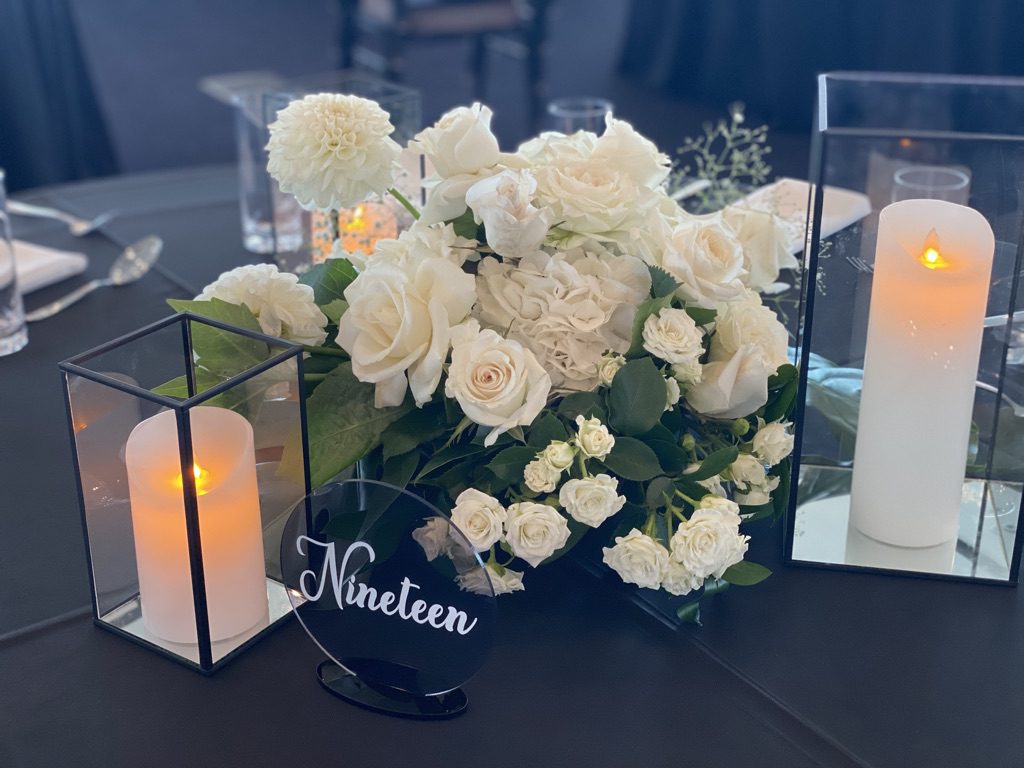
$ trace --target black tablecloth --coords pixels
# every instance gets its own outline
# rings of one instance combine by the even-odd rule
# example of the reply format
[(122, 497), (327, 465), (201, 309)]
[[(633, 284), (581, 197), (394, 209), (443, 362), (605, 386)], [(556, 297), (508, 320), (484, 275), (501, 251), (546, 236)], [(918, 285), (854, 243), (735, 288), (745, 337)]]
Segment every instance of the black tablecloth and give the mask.
[[(471, 711), (455, 721), (430, 724), (395, 720), (358, 710), (322, 692), (313, 675), (319, 652), (291, 622), (210, 679), (91, 626), (87, 613), (87, 580), (56, 361), (168, 314), (164, 299), (190, 293), (157, 273), (131, 287), (96, 293), (57, 319), (31, 326), (29, 347), (0, 362), (0, 627), (0, 766), (127, 766), (288, 765), (563, 766), (1020, 766), (1022, 753), (1024, 599), (1018, 589), (784, 567), (780, 563), (779, 530), (764, 524), (757, 533), (752, 557), (775, 568), (775, 576), (756, 588), (731, 590), (707, 607), (704, 628), (669, 631), (628, 600), (628, 589), (586, 574), (568, 558), (531, 575), (526, 593), (500, 598), (500, 637), (489, 663), (467, 686)], [(89, 214), (117, 206), (123, 215), (102, 234), (76, 241), (51, 224), (23, 226), (21, 235), (39, 242), (90, 253), (90, 274), (103, 274), (121, 243), (155, 232), (167, 241), (163, 265), (199, 288), (226, 268), (252, 260), (240, 247), (232, 170), (199, 169), (44, 189), (31, 197)], [(29, 297), (30, 308), (70, 288), (64, 284)]]

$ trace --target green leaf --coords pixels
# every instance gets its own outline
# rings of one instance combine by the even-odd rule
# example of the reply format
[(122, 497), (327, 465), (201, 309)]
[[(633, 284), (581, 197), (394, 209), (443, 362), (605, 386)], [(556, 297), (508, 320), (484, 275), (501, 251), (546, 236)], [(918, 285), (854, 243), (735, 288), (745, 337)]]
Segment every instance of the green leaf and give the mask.
[(348, 302), (343, 299), (335, 299), (320, 307), (322, 311), (329, 321), (335, 325), (339, 323), (342, 316), (348, 309)]
[(680, 474), (689, 462), (688, 455), (680, 446), (673, 433), (661, 423), (660, 423), (646, 433), (638, 437), (653, 450), (657, 456), (665, 474), (672, 476)]
[(656, 454), (651, 448), (638, 439), (624, 436), (616, 438), (615, 444), (612, 450), (601, 462), (614, 474), (624, 479), (642, 481), (649, 480), (663, 473)]
[(773, 375), (769, 378), (767, 387), (769, 391), (777, 391), (782, 389), (792, 381), (797, 380), (797, 369), (793, 364), (786, 363), (779, 367)]
[(534, 422), (527, 435), (527, 443), (538, 451), (545, 449), (553, 441), (566, 441), (568, 437), (568, 432), (559, 418), (552, 413), (546, 412), (541, 418)]
[(495, 476), (512, 484), (523, 482), (523, 471), (526, 465), (535, 458), (537, 452), (534, 448), (525, 446), (513, 446), (502, 451), (486, 466)]
[(686, 473), (685, 478), (691, 481), (705, 480), (719, 474), (736, 460), (739, 454), (738, 448), (734, 446), (728, 446), (709, 454), (695, 471)]
[(792, 469), (791, 458), (787, 457), (774, 468), (773, 473), (777, 475), (780, 479), (780, 483), (772, 495), (772, 502), (774, 517), (781, 520), (789, 506), (789, 499), (791, 488), (791, 475)]
[(699, 326), (705, 326), (711, 324), (716, 319), (717, 313), (715, 309), (695, 307), (686, 307), (686, 312), (694, 321)]
[(374, 385), (358, 381), (352, 373), (351, 363), (345, 362), (334, 369), (307, 400), (307, 415), (311, 482), (314, 487), (320, 486), (375, 448), (388, 426), (410, 412), (413, 406), (407, 402), (399, 406), (379, 409), (374, 406)]
[[(270, 351), (267, 344), (241, 335), (209, 326), (198, 321), (190, 324), (193, 347), (199, 364), (214, 374), (226, 378), (237, 374), (264, 361), (269, 357)], [(217, 299), (200, 301), (169, 299), (168, 304), (178, 312), (189, 312), (248, 330), (262, 333), (257, 318), (246, 306), (233, 304)]]
[(420, 471), (416, 478), (416, 482), (420, 481), (455, 461), (460, 461), (477, 454), (484, 452), (484, 447), (470, 443), (458, 445), (453, 445), (439, 451), (432, 456)]
[(614, 430), (625, 435), (638, 435), (649, 431), (656, 426), (665, 410), (667, 396), (665, 380), (649, 356), (628, 362), (616, 374), (608, 391), (609, 423)]
[(326, 306), (339, 299), (344, 300), (344, 291), (358, 274), (351, 262), (343, 258), (331, 258), (310, 268), (298, 279), (301, 284), (308, 285), (313, 288), (315, 302), (322, 307)]
[(673, 482), (670, 478), (662, 476), (654, 478), (647, 487), (645, 502), (646, 506), (651, 509), (656, 509), (659, 507), (664, 507), (666, 503), (666, 495), (671, 502), (674, 494), (674, 486)]
[(672, 296), (668, 295), (647, 300), (639, 305), (632, 325), (631, 344), (627, 357), (635, 357), (646, 354), (643, 345), (643, 328), (647, 318), (658, 313), (662, 310), (671, 306)]
[(586, 418), (596, 417), (603, 422), (607, 420), (606, 412), (600, 395), (593, 392), (575, 392), (566, 395), (562, 400), (557, 409), (558, 415), (570, 421), (574, 422), (577, 416), (582, 415)]
[(691, 623), (699, 626), (703, 626), (701, 621), (700, 612), (700, 599), (686, 603), (678, 608), (676, 612), (677, 618), (684, 623)]
[(749, 523), (775, 515), (774, 505), (770, 502), (765, 504), (755, 505), (741, 505), (740, 508), (744, 523)]
[(779, 392), (771, 397), (765, 408), (764, 417), (767, 422), (772, 422), (782, 420), (788, 417), (792, 413), (798, 388), (798, 382), (796, 378), (789, 380)]
[(439, 406), (428, 404), (422, 408), (414, 409), (388, 426), (381, 436), (381, 442), (383, 446), (383, 458), (386, 462), (391, 458), (413, 450), (445, 433), (449, 429), (441, 417), (441, 410)]
[(409, 452), (402, 455), (393, 457), (389, 460), (385, 461), (381, 477), (383, 481), (404, 489), (409, 483), (417, 470), (420, 459), (420, 452)]
[(467, 208), (461, 215), (447, 222), (452, 224), (455, 234), (461, 237), (469, 239), (477, 239), (478, 231), (478, 227), (472, 210)]
[(729, 567), (724, 573), (722, 578), (730, 584), (738, 586), (750, 586), (758, 583), (770, 576), (772, 572), (767, 568), (761, 565), (748, 561), (744, 560)]
[(655, 298), (660, 298), (674, 294), (676, 290), (680, 285), (680, 282), (669, 273), (660, 267), (647, 265), (651, 276), (651, 296)]

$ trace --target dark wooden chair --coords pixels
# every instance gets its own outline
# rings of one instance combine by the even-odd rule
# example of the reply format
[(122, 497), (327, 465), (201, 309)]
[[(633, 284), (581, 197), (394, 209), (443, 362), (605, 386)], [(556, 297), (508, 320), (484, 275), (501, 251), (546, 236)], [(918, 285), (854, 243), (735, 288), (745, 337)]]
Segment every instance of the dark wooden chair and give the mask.
[(543, 46), (546, 34), (548, 0), (341, 0), (341, 67), (346, 68), (356, 66), (376, 71), (388, 80), (402, 81), (405, 45), (422, 41), (469, 38), (472, 42), (468, 67), (472, 79), (474, 99), (483, 100), (487, 80), (489, 51), (501, 52), (524, 60), (529, 97), (529, 119), (533, 128), (539, 127), (544, 100)]

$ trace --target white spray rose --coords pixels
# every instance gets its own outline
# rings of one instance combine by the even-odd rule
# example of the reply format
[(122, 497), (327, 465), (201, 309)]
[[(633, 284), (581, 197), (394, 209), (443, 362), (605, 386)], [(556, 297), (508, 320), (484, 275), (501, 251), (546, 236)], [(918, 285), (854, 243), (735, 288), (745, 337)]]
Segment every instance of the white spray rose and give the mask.
[(563, 441), (551, 441), (540, 456), (550, 465), (561, 472), (571, 467), (576, 455), (576, 450), (574, 446), (567, 442)]
[(792, 452), (794, 445), (794, 436), (787, 430), (791, 426), (791, 422), (778, 422), (766, 423), (762, 418), (758, 419), (759, 428), (753, 439), (753, 452), (762, 460), (771, 466), (778, 464)]
[(375, 405), (379, 407), (400, 405), (409, 386), (418, 406), (429, 401), (441, 378), (443, 364), (448, 355), (451, 327), (465, 320), (475, 300), (473, 277), (445, 258), (430, 258), (404, 269), (389, 263), (372, 264), (345, 289), (344, 296), (350, 304), (339, 325), (338, 344), (351, 355), (353, 373), (359, 380), (376, 384)]
[(665, 378), (666, 390), (666, 402), (665, 411), (671, 410), (681, 399), (681, 391), (679, 383), (675, 378), (669, 377)]
[(692, 365), (703, 353), (703, 333), (692, 318), (684, 309), (666, 308), (646, 319), (642, 330), (643, 346), (652, 355), (673, 364)]
[[(721, 497), (726, 497), (727, 494), (723, 485), (721, 476), (717, 474), (702, 481), (696, 481), (698, 485), (702, 486), (711, 494)], [(684, 469), (684, 475), (692, 473), (696, 471), (701, 467), (701, 463), (692, 463)]]
[(570, 533), (566, 519), (555, 510), (549, 506), (532, 502), (520, 502), (509, 506), (506, 527), (506, 540), (514, 555), (524, 560), (534, 567), (565, 545)]
[(610, 386), (617, 372), (626, 364), (626, 360), (624, 356), (619, 354), (606, 354), (601, 359), (598, 370), (598, 375), (600, 383), (604, 386)]
[(615, 439), (604, 424), (596, 417), (587, 419), (581, 415), (576, 416), (577, 434), (573, 441), (586, 457), (604, 459), (614, 447)]
[(556, 488), (561, 476), (561, 470), (554, 467), (543, 458), (538, 458), (528, 463), (524, 468), (524, 482), (529, 489), (537, 493), (552, 493)]
[(705, 579), (691, 573), (684, 565), (670, 558), (661, 584), (662, 588), (671, 594), (678, 596), (682, 596), (701, 588), (704, 583)]
[(559, 493), (559, 502), (576, 521), (595, 528), (599, 526), (608, 518), (621, 510), (626, 501), (625, 497), (617, 494), (618, 484), (616, 479), (606, 474), (601, 474), (588, 478), (568, 480), (562, 487)]
[(746, 551), (749, 537), (741, 535), (738, 530), (739, 518), (734, 513), (714, 508), (698, 508), (687, 521), (680, 523), (671, 540), (671, 559), (680, 564), (695, 577), (703, 579), (712, 576), (719, 579), (729, 567), (741, 561)]
[(724, 305), (717, 314), (715, 332), (711, 340), (710, 357), (711, 362), (728, 360), (742, 347), (752, 348), (760, 357), (766, 369), (771, 373), (788, 362), (787, 348), (788, 342), (788, 333), (774, 312), (762, 304), (760, 297), (755, 292), (747, 292), (742, 299)]
[(493, 114), (491, 109), (475, 102), (471, 107), (459, 107), (444, 114), (436, 123), (417, 134), (411, 143), (428, 158), (437, 174), (444, 179), (464, 174), (472, 174), (495, 165), (499, 160), (500, 154), (498, 142), (491, 130), (490, 125)]
[(669, 559), (669, 552), (664, 546), (634, 528), (624, 537), (616, 537), (614, 546), (610, 548), (603, 548), (603, 562), (614, 570), (624, 582), (651, 589), (658, 589), (667, 571)]
[(766, 472), (761, 460), (751, 454), (740, 454), (737, 458), (729, 467), (729, 473), (733, 480), (741, 490), (754, 486), (763, 486), (766, 482)]
[(755, 344), (742, 345), (729, 359), (710, 362), (702, 367), (700, 380), (686, 392), (685, 398), (693, 409), (704, 416), (721, 419), (734, 419), (750, 415), (767, 402), (767, 380), (776, 371), (766, 365), (761, 351)]
[(480, 425), (494, 427), (485, 440), (485, 446), (491, 446), (501, 434), (516, 426), (530, 425), (544, 407), (551, 388), (551, 379), (531, 352), (516, 341), (503, 338), (493, 330), (481, 330), (474, 319), (453, 330), (451, 362), (444, 394), (457, 400), (468, 418)]
[(696, 358), (687, 363), (678, 363), (671, 366), (672, 377), (681, 384), (690, 385), (700, 382), (703, 374), (703, 370), (699, 360)]
[(465, 202), (473, 212), (476, 222), (485, 226), (487, 244), (498, 254), (507, 259), (519, 259), (539, 250), (547, 234), (551, 221), (551, 214), (547, 208), (539, 209), (531, 203), (537, 187), (536, 180), (528, 170), (506, 170), (476, 183), (466, 192)]
[(746, 492), (736, 492), (735, 499), (737, 503), (747, 506), (757, 506), (769, 503), (771, 500), (771, 494), (778, 486), (780, 482), (780, 477), (767, 478), (763, 485), (747, 487)]
[(717, 512), (728, 522), (737, 526), (740, 524), (740, 509), (737, 503), (727, 498), (712, 493), (701, 498), (698, 508), (700, 510), (712, 510)]
[(287, 339), (301, 344), (320, 345), (325, 341), (327, 318), (315, 303), (312, 287), (298, 283), (298, 277), (290, 273), (283, 273), (273, 264), (243, 265), (224, 273), (215, 281), (204, 288), (197, 300), (210, 300), (215, 298), (236, 305), (244, 305), (256, 316), (262, 331), (268, 335)]
[(393, 185), (401, 147), (389, 137), (394, 130), (388, 114), (375, 102), (355, 95), (315, 94), (295, 101), (278, 112), (276, 120), (269, 125), (268, 171), (284, 192), (293, 194), (302, 206), (308, 209), (333, 210), (353, 206), (375, 195), (383, 194)]
[(506, 513), (505, 509), (497, 499), (478, 490), (470, 488), (459, 494), (451, 511), (452, 522), (478, 552), (487, 551), (490, 547), (501, 539)]
[(722, 210), (722, 218), (733, 230), (742, 247), (744, 267), (747, 273), (743, 279), (746, 286), (756, 291), (762, 291), (777, 280), (781, 269), (794, 269), (800, 264), (789, 250), (789, 241), (785, 230), (776, 216), (768, 212), (729, 206)]

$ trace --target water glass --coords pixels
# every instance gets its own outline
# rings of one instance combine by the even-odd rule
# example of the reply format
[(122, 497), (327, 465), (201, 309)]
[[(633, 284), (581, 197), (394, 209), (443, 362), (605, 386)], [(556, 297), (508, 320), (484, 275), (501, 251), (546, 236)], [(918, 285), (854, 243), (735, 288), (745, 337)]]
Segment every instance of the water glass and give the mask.
[(27, 344), (28, 335), (21, 295), (18, 289), (15, 258), (9, 218), (7, 213), (4, 180), (4, 172), (0, 168), (0, 357), (19, 351)]
[(599, 134), (603, 132), (606, 118), (613, 113), (613, 103), (605, 99), (590, 97), (567, 97), (553, 100), (547, 104), (548, 128), (568, 135), (583, 130)]
[(970, 175), (967, 169), (942, 166), (915, 165), (901, 168), (894, 172), (892, 201), (897, 202), (909, 199), (936, 199), (966, 205), (969, 198)]

